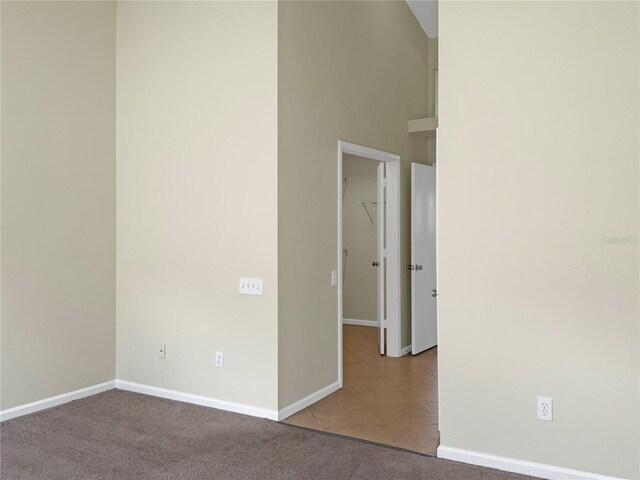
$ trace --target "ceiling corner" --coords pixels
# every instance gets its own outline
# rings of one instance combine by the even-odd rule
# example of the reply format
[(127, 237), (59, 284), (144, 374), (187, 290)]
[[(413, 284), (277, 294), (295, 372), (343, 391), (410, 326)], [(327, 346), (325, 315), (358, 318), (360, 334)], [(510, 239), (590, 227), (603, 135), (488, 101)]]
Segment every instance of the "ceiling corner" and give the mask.
[(438, 38), (438, 0), (406, 0), (406, 2), (416, 18), (429, 38)]

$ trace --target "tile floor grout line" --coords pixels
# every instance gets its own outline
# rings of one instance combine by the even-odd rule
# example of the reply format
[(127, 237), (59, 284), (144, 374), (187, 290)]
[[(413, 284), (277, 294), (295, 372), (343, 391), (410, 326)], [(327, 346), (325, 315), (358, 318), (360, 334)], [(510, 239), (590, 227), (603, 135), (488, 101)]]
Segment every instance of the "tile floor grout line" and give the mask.
[[(369, 405), (367, 405), (356, 393), (352, 393), (366, 408), (373, 416), (382, 422), (397, 438), (403, 444), (411, 449), (415, 451), (416, 449), (411, 445), (406, 443), (397, 431), (389, 425), (374, 412)], [(357, 358), (367, 366), (381, 375), (395, 385), (393, 381), (380, 372), (376, 370), (363, 359), (357, 355), (357, 353), (352, 352), (346, 347), (352, 355), (353, 355)]]
[(406, 445), (406, 444), (402, 439), (396, 430), (389, 425), (372, 410), (370, 406), (366, 403), (354, 393), (352, 394), (355, 396), (360, 400), (371, 414), (379, 420), (390, 430), (392, 431), (401, 442), (402, 443)]
[[(387, 375), (374, 367), (356, 353), (348, 349), (348, 346), (343, 345), (343, 347), (367, 366), (387, 380), (396, 388), (401, 390), (418, 405), (424, 408), (429, 412), (435, 415), (439, 418), (439, 413), (435, 412), (425, 405), (407, 390), (399, 384), (397, 382), (394, 378), (391, 378)], [(367, 403), (355, 393), (352, 393), (370, 412), (388, 428), (404, 443), (403, 437), (401, 435), (396, 429), (389, 425), (375, 413)], [(439, 379), (429, 372), (413, 362), (413, 358), (409, 358), (408, 360), (413, 368), (414, 367), (437, 380)], [(361, 343), (364, 345), (370, 344), (368, 342)], [(409, 444), (411, 448), (416, 449), (413, 447)], [(439, 421), (436, 424), (439, 425)], [(424, 426), (430, 426), (430, 424)]]
[(309, 406), (308, 409), (308, 410), (321, 428), (323, 430), (321, 431), (326, 431), (324, 426), (323, 426), (315, 415), (311, 407), (313, 406)]
[[(433, 377), (437, 380), (439, 378), (430, 371), (423, 368), (419, 365), (413, 362), (413, 358), (408, 359), (412, 366), (413, 366), (432, 377)], [(371, 365), (366, 360), (361, 358), (358, 354), (349, 349), (348, 345), (343, 345), (343, 348), (347, 349), (348, 351), (362, 362), (371, 367)], [(385, 378), (390, 379), (386, 375)], [(366, 345), (369, 343), (362, 343)], [(383, 376), (385, 375), (381, 372), (380, 372)], [(379, 355), (382, 357), (384, 355)], [(403, 357), (398, 357), (401, 358)]]
[[(398, 379), (398, 374), (402, 376), (404, 367), (410, 372), (419, 373), (418, 378), (431, 379), (426, 384), (427, 389), (435, 388), (437, 390), (439, 381), (437, 375), (426, 369), (416, 362), (418, 356), (410, 356), (395, 363), (387, 362), (386, 366), (399, 365), (400, 370), (393, 376), (388, 368), (383, 368), (381, 363), (377, 361), (379, 353), (375, 347), (376, 343), (361, 327), (348, 328), (354, 334), (346, 334), (346, 327), (344, 339), (348, 342), (343, 344), (343, 349), (355, 361), (342, 364), (346, 371), (353, 365), (356, 370), (356, 375), (351, 380), (360, 381), (365, 389), (378, 379), (385, 382), (422, 411), (434, 416), (438, 420), (435, 424), (428, 423), (424, 425), (420, 424), (415, 431), (411, 428), (405, 429), (393, 427), (382, 419), (373, 409), (383, 411), (393, 407), (381, 405), (369, 405), (360, 395), (349, 388), (349, 382), (345, 381), (343, 385), (344, 391), (359, 404), (356, 410), (365, 413), (380, 422), (379, 427), (372, 427), (371, 432), (388, 432), (396, 439), (392, 442), (401, 443), (405, 447), (389, 447), (402, 449), (409, 446), (409, 451), (413, 451), (419, 454), (424, 454), (428, 450), (428, 455), (433, 455), (431, 449), (440, 443), (436, 436), (435, 445), (431, 445), (431, 440), (419, 440), (420, 436), (428, 431), (423, 432), (421, 427), (428, 429), (435, 426), (439, 431), (439, 413), (426, 405), (438, 402), (426, 402), (426, 397), (416, 396), (398, 382), (402, 380), (408, 380), (401, 383), (417, 386), (417, 391), (421, 391), (420, 385), (410, 384), (414, 379)], [(350, 438), (367, 442), (378, 443), (364, 438), (354, 437), (333, 431), (321, 423), (312, 406), (308, 406), (308, 411), (320, 429), (293, 424), (289, 425), (305, 428), (309, 428), (317, 432)], [(368, 377), (367, 373), (363, 380), (357, 373), (359, 368), (361, 372), (370, 372), (375, 375)], [(418, 443), (405, 440), (413, 437)], [(361, 436), (365, 437), (369, 434), (362, 432)], [(431, 358), (425, 358), (429, 363)]]
[[(368, 404), (356, 394), (354, 394), (365, 406), (369, 411), (394, 433), (398, 438), (400, 440), (407, 445), (407, 442), (403, 438), (403, 437), (397, 429), (388, 424), (374, 412)], [(393, 379), (386, 376), (380, 372), (381, 375), (391, 382), (394, 387), (404, 391), (416, 404), (423, 407), (428, 411), (434, 413), (427, 407), (422, 405), (422, 403), (417, 401), (417, 399), (409, 392), (400, 385), (396, 383)], [(416, 446), (415, 448), (409, 441), (408, 446), (412, 449), (417, 450)], [(385, 406), (381, 404), (380, 408), (384, 408)]]

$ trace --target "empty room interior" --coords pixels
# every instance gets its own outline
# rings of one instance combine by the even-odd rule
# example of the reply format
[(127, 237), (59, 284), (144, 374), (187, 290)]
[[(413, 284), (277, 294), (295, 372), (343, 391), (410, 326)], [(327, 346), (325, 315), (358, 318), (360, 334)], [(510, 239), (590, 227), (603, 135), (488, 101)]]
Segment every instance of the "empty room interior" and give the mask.
[(640, 1), (404, 1), (48, 1), (2, 0), (0, 7), (0, 201), (0, 476), (1, 480), (140, 479), (506, 479), (640, 479)]

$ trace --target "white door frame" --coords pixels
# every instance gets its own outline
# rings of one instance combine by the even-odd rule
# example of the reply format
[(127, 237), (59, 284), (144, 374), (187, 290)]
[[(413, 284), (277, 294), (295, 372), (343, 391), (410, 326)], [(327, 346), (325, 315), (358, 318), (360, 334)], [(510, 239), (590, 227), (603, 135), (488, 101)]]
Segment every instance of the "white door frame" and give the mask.
[[(438, 305), (436, 321), (437, 325), (437, 342), (438, 374), (438, 380), (440, 377), (440, 373), (439, 369), (440, 363), (439, 359), (440, 355), (440, 332), (441, 332), (439, 303), (440, 287), (439, 275), (440, 271), (439, 253), (440, 231), (440, 217), (439, 213), (440, 203), (440, 196), (439, 173), (440, 169), (438, 163), (439, 157), (439, 146), (440, 144), (438, 135), (439, 129), (436, 127), (436, 161), (432, 164), (436, 169), (436, 288), (437, 292), (436, 301)], [(438, 388), (438, 402), (440, 402), (440, 388)], [(437, 99), (437, 89), (436, 91), (436, 101)], [(440, 385), (439, 380), (438, 381), (438, 385)]]
[(343, 344), (342, 329), (343, 307), (343, 211), (343, 154), (349, 154), (386, 163), (386, 184), (387, 232), (386, 240), (387, 278), (386, 282), (387, 302), (387, 355), (393, 357), (401, 357), (401, 321), (400, 290), (401, 283), (400, 268), (400, 156), (379, 150), (343, 141), (338, 141), (338, 186), (337, 271), (338, 317), (338, 376), (340, 387), (343, 387)]

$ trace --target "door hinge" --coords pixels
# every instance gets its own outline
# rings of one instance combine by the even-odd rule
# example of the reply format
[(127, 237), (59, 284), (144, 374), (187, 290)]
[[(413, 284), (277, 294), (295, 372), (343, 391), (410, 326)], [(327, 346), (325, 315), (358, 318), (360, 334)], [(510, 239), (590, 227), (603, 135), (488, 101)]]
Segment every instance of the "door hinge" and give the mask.
[(388, 320), (384, 319), (381, 321), (381, 325), (380, 328), (386, 329), (387, 327), (387, 321)]

